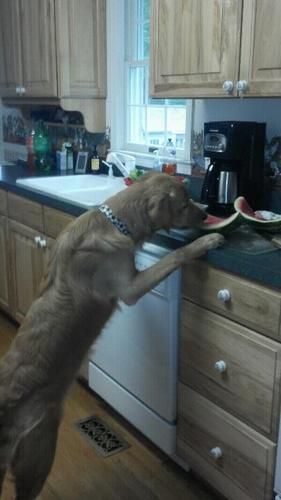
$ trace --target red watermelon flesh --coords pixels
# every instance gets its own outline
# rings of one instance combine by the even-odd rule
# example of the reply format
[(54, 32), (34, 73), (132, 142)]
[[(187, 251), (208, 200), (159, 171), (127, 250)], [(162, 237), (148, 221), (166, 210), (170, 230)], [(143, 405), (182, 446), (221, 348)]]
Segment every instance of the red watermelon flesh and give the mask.
[(244, 197), (239, 197), (235, 202), (235, 208), (239, 210), (241, 213), (258, 220), (265, 220), (262, 216), (254, 211), (250, 206)]

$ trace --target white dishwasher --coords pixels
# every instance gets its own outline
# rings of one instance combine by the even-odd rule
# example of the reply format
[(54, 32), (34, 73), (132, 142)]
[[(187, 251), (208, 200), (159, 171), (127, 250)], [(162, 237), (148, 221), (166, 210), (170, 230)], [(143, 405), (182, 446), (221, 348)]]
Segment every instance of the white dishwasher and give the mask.
[[(177, 270), (148, 293), (133, 306), (127, 306), (121, 302), (120, 307), (114, 314), (90, 352), (89, 375), (89, 386), (130, 422), (167, 454), (171, 455), (175, 452), (176, 440), (176, 424), (179, 318), (181, 270)], [(146, 243), (136, 255), (136, 266), (139, 271), (151, 266), (164, 256), (168, 251), (154, 244)]]

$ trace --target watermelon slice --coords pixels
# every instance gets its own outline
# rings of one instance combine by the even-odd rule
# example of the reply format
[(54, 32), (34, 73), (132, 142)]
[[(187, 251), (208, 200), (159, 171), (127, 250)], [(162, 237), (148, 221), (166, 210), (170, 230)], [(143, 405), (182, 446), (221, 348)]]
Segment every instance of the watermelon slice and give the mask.
[(239, 212), (236, 212), (230, 216), (226, 218), (217, 217), (210, 214), (208, 216), (203, 222), (200, 228), (205, 232), (212, 232), (227, 233), (232, 231), (242, 224), (243, 220)]
[(242, 224), (248, 224), (258, 231), (277, 232), (281, 232), (281, 215), (275, 214), (265, 211), (254, 211), (249, 205), (244, 197), (238, 197), (234, 203), (235, 213), (226, 218), (217, 217), (209, 214), (202, 224), (201, 229), (205, 232), (217, 232), (226, 233), (232, 231)]
[(237, 212), (244, 218), (244, 223), (250, 224), (252, 227), (258, 231), (279, 232), (281, 231), (281, 214), (275, 214), (271, 212), (267, 211), (254, 211), (249, 205), (244, 197), (240, 197), (235, 200), (234, 207)]

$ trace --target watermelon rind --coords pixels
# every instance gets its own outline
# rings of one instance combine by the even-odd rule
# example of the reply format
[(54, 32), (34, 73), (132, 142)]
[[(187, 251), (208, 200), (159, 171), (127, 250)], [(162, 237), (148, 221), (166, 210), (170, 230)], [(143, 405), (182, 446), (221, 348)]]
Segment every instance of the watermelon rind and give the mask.
[(258, 219), (248, 214), (243, 211), (243, 206), (247, 205), (246, 206), (250, 208), (245, 198), (241, 196), (236, 199), (234, 203), (234, 207), (237, 213), (244, 219), (244, 223), (248, 224), (257, 231), (266, 232), (281, 232), (281, 214), (280, 218), (276, 218), (272, 220), (264, 220)]

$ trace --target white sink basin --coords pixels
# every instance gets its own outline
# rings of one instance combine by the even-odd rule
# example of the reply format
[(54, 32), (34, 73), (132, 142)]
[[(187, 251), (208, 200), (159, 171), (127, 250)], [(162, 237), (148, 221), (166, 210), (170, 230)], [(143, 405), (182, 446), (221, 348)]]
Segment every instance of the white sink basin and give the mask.
[(126, 188), (123, 178), (111, 177), (103, 175), (96, 176), (92, 175), (70, 175), (68, 176), (60, 176), (17, 179), (16, 183), (23, 187), (31, 189), (35, 191), (47, 194), (53, 197), (63, 199), (74, 203), (84, 207), (89, 207), (101, 204), (109, 197)]

